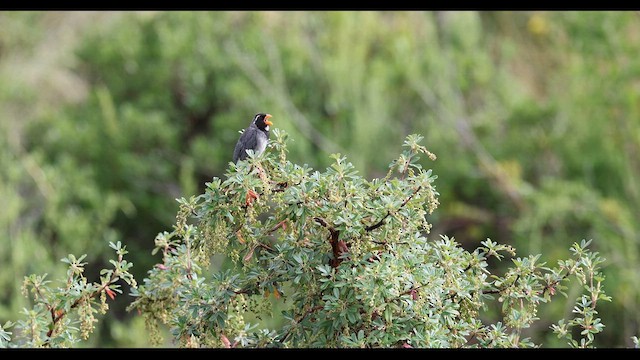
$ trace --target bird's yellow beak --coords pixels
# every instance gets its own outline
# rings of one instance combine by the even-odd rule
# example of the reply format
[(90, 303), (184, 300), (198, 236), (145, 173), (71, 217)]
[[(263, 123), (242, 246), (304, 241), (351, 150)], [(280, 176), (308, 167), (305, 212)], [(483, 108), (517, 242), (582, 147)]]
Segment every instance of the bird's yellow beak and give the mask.
[(265, 124), (269, 126), (272, 126), (273, 124), (269, 119), (273, 116), (269, 114), (266, 114), (265, 119)]

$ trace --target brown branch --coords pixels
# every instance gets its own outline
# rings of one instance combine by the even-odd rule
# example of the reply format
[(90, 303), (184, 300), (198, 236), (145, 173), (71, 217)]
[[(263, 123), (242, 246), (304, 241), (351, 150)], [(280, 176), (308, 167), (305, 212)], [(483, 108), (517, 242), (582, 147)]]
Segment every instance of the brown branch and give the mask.
[(339, 239), (339, 231), (335, 230), (335, 228), (327, 223), (325, 220), (319, 217), (313, 217), (314, 221), (326, 228), (327, 228), (330, 233), (329, 241), (332, 248), (333, 259), (332, 259), (330, 264), (334, 269), (342, 262), (341, 255), (348, 252), (348, 247), (345, 242)]
[[(279, 187), (272, 190), (272, 192), (284, 192), (289, 186), (288, 182), (286, 181), (282, 182), (279, 182), (274, 185), (278, 185)], [(296, 184), (294, 185), (298, 185), (300, 184)]]
[[(543, 288), (541, 296), (544, 296), (546, 292), (551, 290), (551, 289), (556, 287), (559, 283), (569, 277), (573, 273), (573, 269), (569, 269), (567, 273), (559, 279), (555, 280), (548, 284)], [(498, 294), (510, 287), (516, 284), (520, 278), (520, 273), (512, 283), (501, 288), (487, 291), (483, 291), (482, 294)], [(555, 295), (552, 292), (551, 295)]]
[[(44, 296), (41, 292), (40, 288), (34, 281), (34, 283), (33, 285), (36, 291), (36, 296), (41, 299), (42, 302), (44, 302), (48, 310), (54, 311), (53, 310), (53, 306), (49, 304)], [(36, 298), (35, 300), (37, 300)]]
[(282, 227), (282, 228), (286, 229), (286, 219), (281, 221), (280, 222), (270, 229), (267, 233), (270, 234), (274, 232), (278, 229)]
[[(53, 307), (51, 307), (52, 325), (50, 329), (46, 335), (49, 340), (53, 333), (56, 324), (68, 313), (63, 310), (56, 312)], [(110, 285), (113, 283), (117, 276), (115, 270), (111, 276), (109, 280), (97, 290), (90, 294), (86, 299), (88, 300), (96, 296), (106, 289)], [(85, 299), (84, 297), (79, 297), (70, 307), (70, 309), (73, 309), (80, 305)]]
[[(349, 251), (347, 244), (343, 241), (339, 239), (339, 232), (334, 227), (330, 225), (323, 219), (319, 217), (313, 217), (314, 221), (320, 225), (328, 229), (330, 233), (329, 241), (332, 247), (332, 252), (334, 257), (330, 265), (335, 268), (342, 262), (341, 255)], [(389, 210), (386, 215), (376, 223), (365, 228), (366, 233), (372, 231), (382, 226), (387, 218), (392, 214)], [(400, 210), (402, 208), (422, 189), (422, 186), (418, 186), (401, 204), (396, 211)]]
[[(365, 228), (365, 231), (369, 232), (378, 228), (382, 226), (383, 225), (385, 220), (392, 214), (389, 210), (386, 215), (376, 223)], [(398, 210), (405, 206), (415, 195), (416, 194), (421, 190), (422, 186), (418, 186), (408, 198), (403, 201), (403, 202), (398, 209)]]
[(254, 287), (249, 287), (251, 288), (247, 288), (239, 290), (231, 290), (234, 294), (238, 295), (243, 294), (250, 294), (251, 291), (255, 291), (256, 288)]
[(337, 232), (334, 228), (329, 225), (325, 220), (319, 217), (315, 217), (312, 219), (320, 225), (326, 228), (330, 231), (331, 235), (333, 236), (335, 232)]
[(187, 273), (187, 278), (192, 281), (192, 269), (191, 250), (191, 243), (189, 237), (187, 237), (186, 240), (186, 247), (187, 253), (186, 251), (187, 263), (187, 269), (186, 267)]
[(399, 296), (399, 297), (405, 295), (412, 295), (412, 293), (418, 290), (424, 286), (425, 285), (418, 285), (420, 286), (410, 288), (409, 290), (402, 292)]
[[(286, 228), (286, 219), (281, 221), (274, 226), (270, 229), (266, 231), (267, 235), (271, 234), (280, 228)], [(256, 240), (255, 245), (256, 246), (260, 247), (270, 252), (274, 253), (278, 252), (276, 250), (266, 244)], [(264, 234), (262, 235), (257, 236), (261, 238)]]
[[(464, 343), (461, 347), (470, 343), (476, 336), (478, 332), (479, 331), (474, 330), (466, 340), (465, 345)], [(479, 330), (481, 330), (485, 327), (481, 326)]]
[(413, 155), (414, 154), (411, 154), (409, 159), (406, 159), (404, 166), (404, 170), (403, 168), (402, 173), (401, 180), (405, 180), (404, 179), (408, 171), (410, 163), (410, 160)]
[[(254, 294), (259, 291), (260, 287), (258, 282), (257, 281), (255, 285), (248, 285), (248, 286), (244, 288), (240, 288), (239, 290), (232, 290), (229, 286), (227, 289), (237, 295), (244, 294)], [(281, 276), (275, 276), (272, 278), (268, 278), (264, 281), (268, 281), (275, 286), (276, 283), (280, 282), (284, 282), (290, 280), (285, 277)]]
[(505, 290), (510, 287), (515, 285), (519, 280), (520, 278), (520, 274), (518, 274), (515, 280), (510, 284), (503, 287), (499, 289), (491, 290), (484, 292), (481, 293), (483, 294), (497, 294)]
[[(310, 314), (323, 308), (323, 306), (322, 305), (318, 305), (306, 311), (305, 312), (302, 316), (295, 320), (295, 324), (299, 324), (302, 321)], [(293, 330), (293, 326), (292, 326), (283, 337), (280, 341), (280, 343), (284, 343), (291, 334), (292, 330)]]
[[(568, 278), (573, 272), (573, 268), (564, 275), (564, 276), (559, 279), (553, 281), (545, 286), (542, 292), (542, 296), (544, 296), (547, 291), (550, 291), (550, 289), (554, 288), (562, 281)], [(551, 295), (554, 295), (552, 292)]]
[(256, 242), (256, 245), (267, 250), (268, 251), (274, 253), (276, 252), (276, 250), (265, 244), (261, 242)]

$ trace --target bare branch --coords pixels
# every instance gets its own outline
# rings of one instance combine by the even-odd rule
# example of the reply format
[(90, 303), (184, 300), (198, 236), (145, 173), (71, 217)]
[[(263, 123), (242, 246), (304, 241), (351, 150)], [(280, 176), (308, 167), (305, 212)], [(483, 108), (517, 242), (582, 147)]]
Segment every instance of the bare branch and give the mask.
[[(387, 212), (387, 214), (381, 219), (376, 223), (372, 225), (365, 228), (365, 231), (369, 232), (378, 228), (383, 225), (385, 220), (391, 215), (391, 212)], [(406, 205), (415, 195), (417, 193), (421, 190), (422, 186), (419, 186), (419, 187), (415, 189), (411, 195), (406, 199), (403, 202), (400, 206), (396, 211), (400, 209)]]

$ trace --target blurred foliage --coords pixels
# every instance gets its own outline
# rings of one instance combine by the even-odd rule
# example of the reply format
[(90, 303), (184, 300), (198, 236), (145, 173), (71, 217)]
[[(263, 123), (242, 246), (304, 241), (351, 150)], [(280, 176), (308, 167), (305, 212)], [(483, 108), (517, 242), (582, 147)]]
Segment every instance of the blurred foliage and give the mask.
[[(205, 182), (225, 174), (239, 130), (247, 126), (255, 112), (273, 113), (274, 126), (287, 131), (295, 141), (289, 145), (291, 162), (322, 168), (329, 165), (328, 153), (341, 152), (368, 178), (383, 175), (401, 140), (409, 133), (424, 133), (426, 146), (439, 156), (433, 166), (443, 207), (431, 216), (432, 233), (453, 236), (469, 250), (488, 237), (532, 254), (542, 253), (553, 264), (577, 238), (593, 239), (592, 247), (607, 259), (603, 268), (612, 302), (601, 305), (600, 314), (607, 327), (595, 341), (595, 346), (631, 346), (640, 326), (640, 224), (636, 221), (640, 210), (640, 119), (640, 16), (633, 12), (571, 11), (547, 12), (284, 12), (4, 12), (0, 13), (0, 195), (0, 264), (10, 271), (0, 271), (0, 323), (13, 318), (26, 304), (18, 292), (24, 275), (48, 272), (54, 279), (65, 273), (58, 261), (69, 253), (88, 253), (87, 277), (96, 279), (107, 258), (104, 244), (120, 241), (128, 247), (135, 277), (140, 280), (157, 259), (150, 255), (155, 235), (172, 223), (178, 206), (174, 199), (203, 192)], [(92, 346), (146, 346), (145, 336), (122, 338), (120, 322), (141, 324), (134, 314), (125, 312), (125, 295), (112, 305), (118, 318), (102, 322)], [(546, 346), (564, 346), (549, 329), (551, 319), (567, 317), (574, 304), (541, 306), (538, 315), (542, 320), (524, 332), (549, 337)], [(486, 314), (488, 322), (500, 317), (499, 312)]]

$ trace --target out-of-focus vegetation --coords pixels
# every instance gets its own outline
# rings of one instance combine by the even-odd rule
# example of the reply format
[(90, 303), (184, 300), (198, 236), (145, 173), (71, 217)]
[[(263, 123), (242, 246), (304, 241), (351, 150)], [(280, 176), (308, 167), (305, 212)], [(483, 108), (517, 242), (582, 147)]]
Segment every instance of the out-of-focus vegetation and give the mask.
[[(631, 346), (640, 324), (640, 221), (640, 185), (634, 180), (640, 176), (640, 32), (640, 14), (628, 12), (285, 12), (0, 12), (0, 265), (0, 323), (13, 319), (27, 303), (19, 291), (25, 275), (46, 273), (54, 280), (65, 273), (58, 261), (70, 254), (88, 254), (87, 278), (96, 278), (109, 256), (105, 251), (110, 241), (126, 244), (137, 280), (160, 259), (150, 255), (155, 235), (172, 224), (178, 207), (174, 198), (202, 193), (205, 182), (225, 174), (238, 134), (258, 111), (271, 112), (275, 126), (291, 134), (289, 160), (321, 169), (328, 165), (328, 153), (341, 152), (367, 177), (383, 175), (407, 133), (424, 133), (426, 146), (439, 157), (432, 166), (442, 206), (429, 220), (434, 224), (430, 237), (453, 236), (470, 250), (486, 238), (516, 247), (521, 255), (541, 253), (552, 265), (576, 240), (593, 239), (591, 247), (606, 258), (604, 285), (613, 302), (601, 304), (600, 315), (606, 327), (594, 343), (601, 347)], [(123, 310), (132, 299), (121, 295), (89, 346), (148, 346), (141, 318)], [(573, 301), (540, 307), (537, 325), (524, 332), (546, 346), (564, 346), (548, 326), (571, 313)]]

